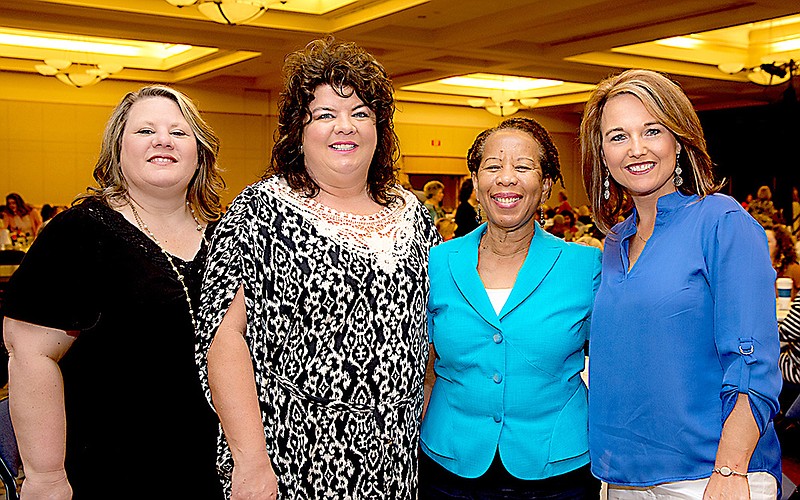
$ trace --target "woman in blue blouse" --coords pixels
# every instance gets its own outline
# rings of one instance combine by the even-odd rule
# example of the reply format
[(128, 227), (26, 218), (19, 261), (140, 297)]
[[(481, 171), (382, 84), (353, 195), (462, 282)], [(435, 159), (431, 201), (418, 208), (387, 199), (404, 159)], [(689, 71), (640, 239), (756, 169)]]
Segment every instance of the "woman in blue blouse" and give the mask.
[[(774, 277), (763, 228), (732, 198), (719, 194), (699, 120), (687, 97), (676, 84), (657, 72), (630, 70), (601, 82), (586, 105), (581, 130), (584, 181), (599, 227), (608, 233), (604, 249), (602, 282), (596, 298), (590, 346), (590, 448), (593, 474), (609, 483), (609, 499), (668, 498), (773, 499), (777, 497), (781, 455), (772, 420), (777, 410), (781, 379), (777, 363), (779, 348), (775, 310)], [(619, 215), (632, 208), (632, 215), (612, 228)]]
[(581, 499), (598, 498), (599, 484), (588, 471), (587, 404), (586, 388), (579, 375), (584, 365), (584, 345), (588, 336), (591, 311), (600, 276), (600, 250), (565, 242), (544, 231), (536, 220), (554, 182), (561, 178), (557, 151), (545, 129), (532, 119), (514, 118), (478, 135), (468, 154), (468, 165), (478, 198), (489, 221), (465, 236), (431, 249), (429, 268), (431, 286), (428, 314), (436, 378), (421, 430), (420, 499)]

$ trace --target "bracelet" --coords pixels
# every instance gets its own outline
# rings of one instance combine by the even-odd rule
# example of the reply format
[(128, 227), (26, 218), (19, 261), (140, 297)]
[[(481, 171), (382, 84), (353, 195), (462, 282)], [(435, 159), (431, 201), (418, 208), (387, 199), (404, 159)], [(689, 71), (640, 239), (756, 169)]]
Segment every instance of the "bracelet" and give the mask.
[(744, 473), (736, 471), (732, 469), (727, 466), (723, 466), (718, 468), (713, 469), (712, 473), (717, 473), (724, 477), (737, 476), (744, 477), (748, 477), (748, 473)]

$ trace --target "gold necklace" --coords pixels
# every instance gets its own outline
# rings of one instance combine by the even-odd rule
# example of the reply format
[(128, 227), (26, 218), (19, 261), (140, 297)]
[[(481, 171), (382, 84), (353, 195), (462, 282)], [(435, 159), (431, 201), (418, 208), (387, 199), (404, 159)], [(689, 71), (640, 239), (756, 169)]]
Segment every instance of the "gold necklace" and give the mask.
[[(179, 270), (172, 257), (161, 244), (140, 216), (134, 205), (132, 198), (128, 197), (127, 201), (131, 209), (139, 229), (146, 233), (156, 244), (165, 256), (177, 276), (177, 278), (183, 289), (187, 303), (193, 327), (197, 332), (197, 325), (193, 308), (188, 288), (183, 275)], [(189, 202), (187, 201), (187, 205), (194, 220), (197, 224), (197, 230), (202, 232), (202, 226)], [(203, 240), (205, 240), (205, 236), (203, 233)]]
[(639, 233), (638, 230), (635, 234), (637, 238), (638, 238), (643, 242), (646, 244), (648, 242), (649, 238), (647, 239), (643, 238)]

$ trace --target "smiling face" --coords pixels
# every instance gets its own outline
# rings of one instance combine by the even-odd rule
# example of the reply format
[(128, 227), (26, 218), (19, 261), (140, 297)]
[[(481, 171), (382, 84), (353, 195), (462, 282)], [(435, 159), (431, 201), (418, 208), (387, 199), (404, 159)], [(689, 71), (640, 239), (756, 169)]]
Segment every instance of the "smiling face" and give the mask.
[(127, 182), (129, 191), (134, 198), (140, 191), (152, 195), (170, 191), (185, 192), (198, 166), (198, 155), (196, 138), (192, 128), (183, 116), (177, 104), (168, 98), (154, 97), (138, 101), (131, 106), (126, 124), (123, 132), (120, 158), (122, 173)]
[(676, 163), (676, 155), (680, 150), (680, 146), (671, 132), (654, 117), (647, 110), (638, 98), (630, 94), (621, 94), (609, 99), (604, 108), (601, 120), (601, 131), (603, 135), (603, 156), (607, 167), (614, 180), (626, 189), (634, 198), (649, 197), (657, 198), (677, 190), (672, 182)]
[[(314, 93), (314, 98), (309, 105), (311, 120), (304, 128), (302, 143), (306, 168), (310, 175), (318, 184), (339, 187), (349, 187), (356, 183), (366, 183), (368, 171), (377, 145), (377, 134), (375, 114), (354, 92), (347, 98), (340, 97), (329, 84), (318, 86)], [(350, 88), (345, 88), (345, 94), (352, 92)]]
[(541, 200), (549, 195), (552, 182), (549, 178), (544, 179), (540, 161), (540, 148), (536, 141), (528, 134), (522, 131), (513, 129), (502, 129), (495, 132), (486, 140), (480, 165), (472, 177), (477, 198), (486, 213), (489, 224), (507, 231), (515, 230), (527, 226), (532, 227)]

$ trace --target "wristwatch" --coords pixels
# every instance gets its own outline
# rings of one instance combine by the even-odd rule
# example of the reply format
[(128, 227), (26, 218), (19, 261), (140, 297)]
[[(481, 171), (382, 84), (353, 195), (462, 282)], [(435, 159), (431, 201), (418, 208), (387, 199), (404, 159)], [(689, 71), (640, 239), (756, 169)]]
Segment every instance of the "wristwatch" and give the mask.
[(720, 474), (721, 476), (728, 477), (733, 476), (748, 477), (749, 474), (735, 471), (727, 466), (721, 466), (723, 467), (716, 468), (711, 472)]

